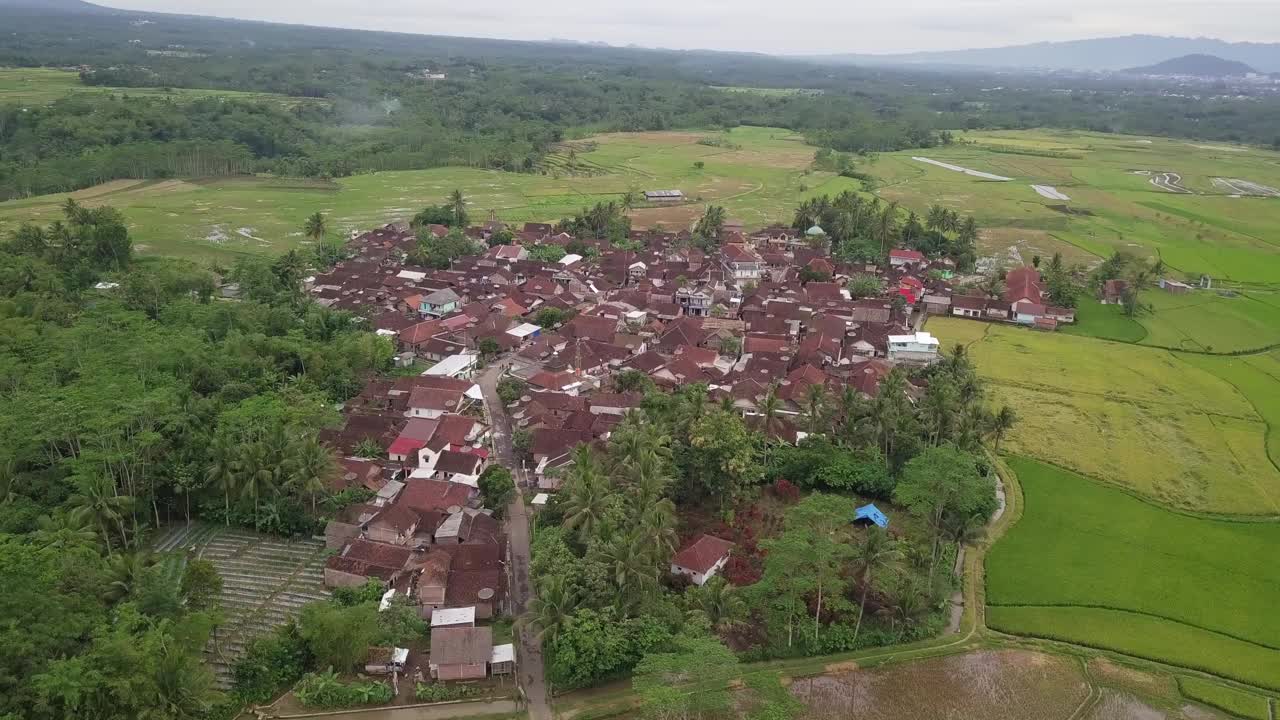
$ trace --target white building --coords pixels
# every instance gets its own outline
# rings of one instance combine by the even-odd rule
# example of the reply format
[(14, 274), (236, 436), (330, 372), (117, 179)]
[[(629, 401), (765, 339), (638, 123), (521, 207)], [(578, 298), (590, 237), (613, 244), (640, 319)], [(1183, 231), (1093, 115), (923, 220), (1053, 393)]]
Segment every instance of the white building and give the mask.
[(674, 556), (671, 562), (670, 570), (673, 575), (685, 575), (695, 585), (702, 586), (719, 572), (728, 562), (733, 544), (720, 538), (704, 534), (693, 543), (682, 550)]
[(895, 362), (918, 363), (928, 364), (937, 361), (939, 357), (940, 342), (928, 332), (919, 331), (911, 335), (889, 335), (888, 340), (888, 359)]
[(476, 611), (474, 606), (470, 607), (436, 609), (432, 610), (431, 623), (431, 628), (450, 627), (475, 627)]

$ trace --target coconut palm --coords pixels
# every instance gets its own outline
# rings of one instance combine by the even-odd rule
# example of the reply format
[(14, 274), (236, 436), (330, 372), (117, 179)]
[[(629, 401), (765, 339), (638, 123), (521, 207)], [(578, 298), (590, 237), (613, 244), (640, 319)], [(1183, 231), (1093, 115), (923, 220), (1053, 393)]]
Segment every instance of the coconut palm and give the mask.
[(646, 547), (646, 539), (639, 527), (629, 533), (619, 533), (598, 548), (595, 553), (597, 559), (606, 567), (617, 594), (616, 601), (617, 606), (624, 609), (633, 608), (657, 589), (657, 568), (652, 561), (652, 549)]
[(214, 440), (210, 448), (210, 463), (205, 472), (206, 481), (212, 486), (221, 489), (224, 495), (225, 511), (224, 516), (225, 524), (230, 525), (231, 496), (240, 492), (240, 478), (238, 458), (239, 449), (225, 435), (219, 434)]
[(866, 600), (872, 585), (873, 578), (876, 573), (898, 561), (901, 557), (901, 552), (897, 541), (893, 540), (884, 530), (878, 527), (870, 527), (860, 543), (855, 545), (852, 561), (856, 576), (861, 586), (861, 592), (858, 617), (855, 626), (854, 640), (856, 641), (865, 610)]
[(663, 498), (643, 506), (638, 523), (638, 531), (644, 538), (644, 546), (658, 564), (665, 564), (675, 552), (678, 539), (675, 529), (676, 521), (675, 504), (669, 499)]
[(36, 520), (37, 529), (32, 534), (33, 541), (42, 548), (47, 549), (67, 550), (79, 547), (91, 547), (99, 543), (97, 534), (84, 518), (76, 519), (70, 513), (60, 512), (53, 515), (41, 515)]
[(747, 606), (738, 589), (728, 583), (723, 577), (715, 576), (700, 588), (691, 589), (689, 593), (691, 609), (701, 612), (708, 620), (714, 629), (723, 631), (740, 624), (746, 616)]
[(18, 495), (17, 490), (18, 485), (17, 478), (16, 461), (12, 458), (7, 458), (0, 461), (0, 506), (8, 505), (17, 499)]
[(815, 383), (807, 386), (805, 397), (807, 417), (811, 434), (819, 434), (825, 425), (825, 419), (827, 398), (825, 386), (819, 383)]
[(259, 521), (260, 499), (265, 494), (271, 494), (277, 491), (278, 487), (276, 483), (277, 476), (267, 446), (261, 442), (253, 442), (244, 446), (236, 457), (236, 473), (239, 478), (240, 497), (252, 498), (254, 505), (254, 527), (258, 527)]
[(564, 527), (571, 532), (576, 532), (579, 542), (585, 545), (603, 518), (608, 508), (611, 496), (611, 490), (594, 451), (590, 446), (582, 444), (573, 451), (573, 462), (568, 475), (565, 491), (566, 498), (562, 507), (565, 514)]
[(104, 592), (104, 599), (113, 603), (124, 599), (137, 589), (147, 571), (154, 563), (152, 556), (147, 552), (140, 551), (117, 554), (110, 559), (107, 564), (107, 588)]
[(899, 573), (890, 588), (886, 604), (882, 607), (880, 612), (891, 619), (891, 629), (895, 629), (898, 622), (908, 623), (926, 610), (928, 605), (926, 593), (919, 580), (909, 574)]
[(326, 236), (328, 229), (327, 220), (323, 213), (316, 212), (307, 218), (304, 224), (303, 231), (306, 236), (312, 240), (317, 242), (321, 240)]
[(771, 385), (757, 407), (758, 412), (762, 419), (762, 430), (767, 438), (779, 425), (779, 413), (783, 403), (777, 394), (777, 383)]
[(456, 189), (448, 195), (448, 205), (453, 214), (453, 227), (458, 228), (462, 228), (466, 226), (468, 218), (465, 197), (460, 189)]
[(81, 477), (78, 483), (79, 491), (68, 498), (68, 503), (71, 507), (71, 517), (77, 521), (97, 527), (109, 554), (111, 553), (110, 533), (109, 528), (115, 526), (120, 534), (123, 545), (127, 547), (128, 540), (123, 521), (124, 515), (132, 509), (135, 500), (131, 497), (117, 494), (115, 486), (111, 479), (105, 476)]
[(288, 481), (294, 492), (310, 497), (313, 515), (316, 511), (318, 497), (324, 494), (328, 488), (328, 480), (333, 476), (335, 469), (333, 454), (313, 436), (310, 436), (294, 444), (287, 462)]
[(527, 612), (518, 622), (522, 625), (531, 626), (537, 630), (536, 640), (541, 644), (551, 642), (577, 607), (579, 600), (576, 593), (560, 575), (549, 575), (539, 579), (536, 596), (530, 599)]
[(1011, 407), (1006, 405), (993, 415), (990, 421), (990, 428), (995, 440), (995, 452), (999, 452), (1000, 442), (1006, 432), (1011, 429), (1017, 423), (1017, 416), (1015, 411)]

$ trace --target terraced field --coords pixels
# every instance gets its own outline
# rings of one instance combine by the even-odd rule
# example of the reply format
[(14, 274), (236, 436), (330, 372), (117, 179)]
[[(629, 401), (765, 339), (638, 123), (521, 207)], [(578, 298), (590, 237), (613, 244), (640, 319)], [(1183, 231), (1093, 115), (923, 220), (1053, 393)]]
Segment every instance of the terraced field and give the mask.
[(326, 598), (328, 593), (323, 584), (324, 545), (322, 541), (307, 540), (289, 541), (244, 530), (196, 522), (190, 525), (172, 526), (158, 536), (152, 548), (156, 553), (178, 553), (211, 561), (223, 579), (223, 590), (219, 600), (226, 619), (206, 648), (206, 657), (221, 687), (230, 687), (231, 667), (252, 639), (295, 618), (306, 603)]

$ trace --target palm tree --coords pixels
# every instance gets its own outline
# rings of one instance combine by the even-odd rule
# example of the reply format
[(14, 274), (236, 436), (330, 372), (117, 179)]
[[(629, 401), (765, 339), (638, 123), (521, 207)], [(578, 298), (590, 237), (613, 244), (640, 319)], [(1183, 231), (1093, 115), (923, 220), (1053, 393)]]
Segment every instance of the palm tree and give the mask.
[(295, 492), (309, 496), (314, 514), (317, 506), (317, 498), (328, 490), (328, 480), (334, 473), (335, 466), (332, 453), (312, 435), (293, 445), (287, 464), (289, 482)]
[(1004, 434), (1016, 424), (1018, 418), (1015, 411), (1009, 406), (1005, 405), (996, 413), (991, 417), (991, 431), (995, 439), (995, 452), (998, 453), (1001, 440)]
[(538, 582), (536, 596), (530, 599), (527, 612), (519, 621), (522, 625), (527, 624), (537, 629), (536, 639), (539, 643), (544, 644), (553, 640), (565, 622), (577, 607), (579, 600), (576, 594), (561, 575), (546, 575)]
[(214, 679), (211, 671), (196, 656), (186, 651), (175, 642), (165, 642), (160, 648), (153, 677), (156, 693), (152, 701), (151, 716), (168, 720), (193, 720), (206, 717), (215, 698)]
[(901, 555), (897, 540), (893, 539), (880, 527), (871, 527), (860, 544), (855, 546), (852, 560), (860, 583), (862, 587), (859, 613), (855, 628), (854, 640), (856, 641), (865, 610), (866, 599), (872, 584), (874, 574), (898, 561)]
[(328, 229), (327, 220), (323, 213), (319, 212), (315, 212), (305, 220), (303, 231), (305, 235), (312, 240), (318, 242), (326, 236)]
[(947, 209), (939, 205), (931, 205), (927, 212), (925, 225), (927, 229), (934, 231), (943, 231), (947, 223)]
[(658, 564), (665, 564), (675, 552), (678, 539), (675, 529), (675, 504), (669, 499), (663, 498), (650, 504), (644, 505), (639, 518), (638, 529), (644, 540), (644, 547)]
[(118, 495), (111, 479), (103, 476), (82, 477), (79, 483), (79, 492), (69, 497), (67, 502), (72, 507), (71, 516), (76, 521), (97, 526), (109, 555), (111, 551), (109, 527), (114, 524), (119, 532), (124, 546), (128, 547), (128, 539), (123, 522), (124, 515), (133, 507), (134, 499), (128, 496)]
[(210, 462), (205, 474), (207, 482), (214, 487), (220, 488), (224, 492), (225, 512), (224, 517), (226, 525), (230, 525), (230, 515), (231, 495), (239, 493), (239, 484), (240, 478), (237, 447), (231, 443), (230, 439), (223, 434), (219, 434), (214, 440), (210, 450)]
[(699, 611), (706, 617), (715, 630), (726, 630), (741, 623), (747, 612), (747, 606), (738, 589), (730, 584), (722, 577), (716, 576), (701, 587), (690, 591), (692, 609)]
[(628, 189), (623, 195), (621, 201), (621, 206), (624, 212), (629, 212), (634, 208), (637, 197), (637, 192), (633, 189)]
[(563, 506), (565, 517), (563, 525), (568, 531), (576, 531), (580, 543), (585, 545), (605, 515), (611, 495), (608, 482), (601, 469), (595, 453), (588, 444), (578, 445), (573, 454), (573, 462), (569, 474), (566, 490), (566, 499)]
[(890, 242), (897, 228), (897, 221), (898, 205), (897, 201), (892, 201), (883, 208), (876, 218), (876, 234), (881, 246), (881, 255), (888, 254)]
[(41, 515), (36, 520), (37, 530), (31, 535), (36, 544), (45, 549), (67, 550), (78, 547), (92, 547), (98, 543), (98, 536), (90, 525), (83, 519), (75, 519), (70, 513), (60, 512), (53, 515)]
[(652, 550), (646, 552), (646, 539), (640, 529), (636, 528), (631, 532), (618, 534), (598, 548), (595, 553), (596, 559), (603, 563), (609, 572), (617, 594), (616, 601), (618, 607), (625, 609), (633, 608), (650, 595), (657, 589), (657, 569), (652, 561)]
[(17, 478), (16, 461), (12, 458), (8, 458), (0, 462), (0, 506), (8, 505), (17, 499), (18, 495), (17, 490), (18, 485)]
[(918, 579), (906, 573), (899, 573), (889, 593), (887, 603), (880, 611), (889, 616), (891, 621), (891, 629), (896, 629), (896, 625), (899, 621), (906, 623), (915, 618), (927, 608), (926, 595)]
[(119, 554), (112, 557), (107, 564), (108, 585), (103, 598), (112, 603), (122, 600), (130, 595), (138, 586), (146, 572), (154, 563), (151, 555), (147, 552), (140, 551)]
[(825, 386), (819, 383), (815, 383), (808, 386), (806, 390), (806, 412), (811, 434), (819, 434), (825, 423), (824, 419), (827, 399)]
[(254, 505), (254, 526), (258, 527), (261, 496), (265, 493), (273, 493), (278, 489), (275, 483), (276, 473), (273, 469), (268, 449), (263, 442), (253, 442), (243, 447), (236, 459), (237, 474), (239, 479), (241, 497), (252, 497)]
[(778, 423), (780, 410), (783, 404), (777, 393), (777, 384), (773, 383), (769, 388), (756, 409), (763, 419), (761, 429), (766, 434), (766, 441), (770, 433)]
[(456, 189), (448, 195), (448, 204), (453, 214), (454, 228), (463, 228), (466, 226), (468, 217), (466, 209), (466, 202), (463, 194), (460, 189)]

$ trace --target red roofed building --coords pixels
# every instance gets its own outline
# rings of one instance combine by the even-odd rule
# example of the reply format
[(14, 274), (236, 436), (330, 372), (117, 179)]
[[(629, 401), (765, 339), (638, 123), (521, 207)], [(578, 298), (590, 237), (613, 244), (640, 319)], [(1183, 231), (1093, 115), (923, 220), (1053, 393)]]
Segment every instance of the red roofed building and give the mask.
[(899, 267), (913, 263), (924, 263), (926, 259), (923, 253), (914, 250), (900, 249), (894, 249), (889, 253), (890, 265), (894, 267)]
[(1040, 283), (1041, 279), (1038, 271), (1034, 267), (1025, 266), (1008, 271), (1005, 281), (1007, 287), (1004, 297), (1005, 301), (1017, 312), (1019, 304), (1043, 305), (1043, 290)]
[(672, 558), (670, 570), (673, 575), (683, 575), (689, 577), (694, 585), (702, 586), (718, 572), (728, 562), (733, 543), (714, 536), (704, 534), (680, 551)]
[(420, 512), (445, 511), (466, 506), (472, 495), (472, 489), (465, 485), (445, 481), (413, 478), (409, 480), (396, 500), (396, 505), (403, 505)]

